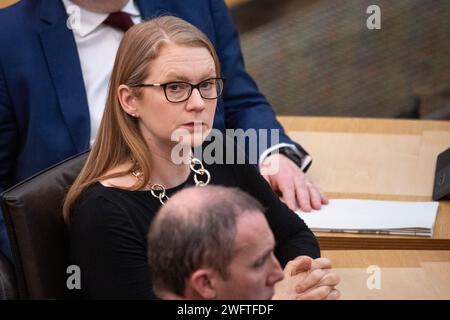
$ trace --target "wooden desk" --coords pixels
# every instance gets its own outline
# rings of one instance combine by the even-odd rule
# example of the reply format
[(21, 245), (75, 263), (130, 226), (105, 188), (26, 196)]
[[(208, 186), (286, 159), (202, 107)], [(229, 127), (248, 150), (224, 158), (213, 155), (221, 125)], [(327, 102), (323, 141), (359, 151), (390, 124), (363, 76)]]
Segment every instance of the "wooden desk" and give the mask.
[[(352, 250), (348, 251), (334, 250), (332, 251), (322, 251), (322, 256), (332, 260), (334, 271), (341, 276), (341, 281), (337, 288), (341, 291), (341, 299), (450, 299), (450, 251), (402, 250)], [(379, 282), (373, 277), (378, 277)], [(368, 280), (371, 290), (367, 285)], [(375, 266), (369, 270), (369, 266)]]
[[(314, 162), (308, 174), (331, 198), (353, 198), (383, 200), (431, 201), (432, 189), (434, 178), (436, 156), (450, 146), (450, 122), (409, 120), (341, 118), (300, 117), (278, 117), (290, 136), (305, 147), (314, 156)], [(450, 250), (450, 201), (440, 201), (434, 234), (431, 238), (342, 234), (334, 233), (315, 233), (323, 249), (405, 249)]]

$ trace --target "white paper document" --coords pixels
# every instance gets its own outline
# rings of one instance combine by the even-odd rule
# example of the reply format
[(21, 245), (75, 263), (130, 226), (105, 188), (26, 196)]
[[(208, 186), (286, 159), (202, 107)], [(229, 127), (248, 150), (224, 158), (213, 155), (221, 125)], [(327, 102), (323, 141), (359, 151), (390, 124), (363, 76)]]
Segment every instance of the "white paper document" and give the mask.
[(329, 204), (324, 206), (319, 211), (305, 212), (297, 211), (297, 213), (313, 231), (332, 232), (364, 233), (375, 234), (389, 234), (423, 236), (432, 236), (436, 218), (438, 206), (439, 202), (416, 202), (394, 201), (362, 200), (356, 199), (331, 199)]

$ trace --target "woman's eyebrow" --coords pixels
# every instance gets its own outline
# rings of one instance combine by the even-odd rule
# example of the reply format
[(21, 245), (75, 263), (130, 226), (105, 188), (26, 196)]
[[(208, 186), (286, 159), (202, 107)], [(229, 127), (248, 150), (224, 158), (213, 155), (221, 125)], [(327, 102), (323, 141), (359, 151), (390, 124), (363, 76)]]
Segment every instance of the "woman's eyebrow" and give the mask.
[(182, 81), (189, 82), (189, 79), (186, 77), (182, 75), (176, 74), (178, 73), (170, 73), (165, 76), (165, 79), (169, 79), (167, 80), (162, 82), (178, 81)]
[[(177, 81), (189, 82), (190, 84), (191, 80), (187, 77), (176, 73), (170, 72), (164, 78), (168, 80), (162, 82), (162, 83), (166, 82)], [(212, 69), (202, 75), (199, 79), (205, 80), (212, 77), (216, 77), (215, 71)]]

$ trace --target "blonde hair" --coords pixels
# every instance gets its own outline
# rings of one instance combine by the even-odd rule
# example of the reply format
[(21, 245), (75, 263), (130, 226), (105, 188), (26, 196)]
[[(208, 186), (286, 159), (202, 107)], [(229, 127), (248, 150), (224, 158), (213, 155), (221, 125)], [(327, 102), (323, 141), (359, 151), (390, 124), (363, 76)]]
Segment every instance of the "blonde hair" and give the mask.
[[(94, 183), (105, 179), (123, 176), (129, 174), (138, 168), (142, 171), (142, 179), (138, 180), (129, 190), (138, 190), (143, 188), (149, 179), (151, 170), (149, 156), (150, 152), (138, 128), (137, 121), (123, 110), (117, 95), (118, 85), (125, 84), (131, 87), (144, 82), (148, 75), (149, 66), (152, 60), (156, 59), (164, 45), (173, 44), (184, 46), (206, 48), (214, 59), (216, 70), (216, 75), (220, 77), (220, 63), (214, 48), (212, 44), (204, 33), (186, 21), (172, 16), (165, 16), (153, 19), (134, 26), (126, 32), (120, 44), (116, 57), (110, 81), (106, 105), (97, 136), (86, 162), (79, 175), (69, 190), (64, 203), (63, 211), (64, 221), (69, 222), (72, 209), (76, 200), (85, 189)], [(136, 164), (128, 170), (107, 175), (106, 172), (131, 159)], [(132, 88), (134, 94), (139, 98), (140, 94), (140, 88)]]

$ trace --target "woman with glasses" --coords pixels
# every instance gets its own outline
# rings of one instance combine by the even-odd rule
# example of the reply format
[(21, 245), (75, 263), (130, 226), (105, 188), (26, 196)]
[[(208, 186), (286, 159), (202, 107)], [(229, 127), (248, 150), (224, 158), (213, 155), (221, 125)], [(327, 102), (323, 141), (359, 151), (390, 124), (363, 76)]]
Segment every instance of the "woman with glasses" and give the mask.
[[(275, 253), (282, 265), (300, 255), (306, 255), (316, 258), (320, 255), (318, 244), (314, 236), (301, 219), (283, 204), (254, 166), (246, 164), (207, 164), (194, 157), (191, 152), (184, 153), (182, 163), (175, 163), (172, 158), (172, 150), (179, 143), (184, 143), (191, 148), (201, 146), (212, 127), (217, 101), (224, 89), (224, 80), (220, 76), (219, 60), (211, 43), (203, 33), (185, 21), (174, 17), (160, 17), (132, 27), (125, 35), (118, 50), (112, 74), (106, 106), (97, 137), (89, 156), (80, 174), (68, 192), (64, 206), (64, 217), (69, 229), (72, 262), (81, 268), (81, 298), (145, 299), (154, 298), (147, 263), (147, 251), (146, 235), (155, 213), (175, 192), (187, 186), (195, 185), (199, 187), (210, 184), (238, 187), (257, 198), (267, 209), (265, 213), (276, 240)], [(172, 136), (177, 130), (184, 133), (174, 142)]]

